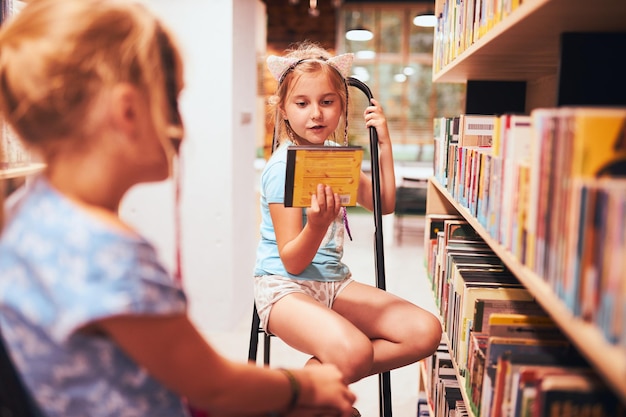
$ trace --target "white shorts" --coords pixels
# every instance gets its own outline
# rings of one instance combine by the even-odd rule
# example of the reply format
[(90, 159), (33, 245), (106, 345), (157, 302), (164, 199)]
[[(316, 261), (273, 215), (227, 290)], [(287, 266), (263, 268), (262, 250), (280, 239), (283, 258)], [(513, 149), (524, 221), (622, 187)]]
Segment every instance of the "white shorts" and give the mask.
[(293, 293), (300, 293), (308, 295), (326, 307), (331, 308), (335, 299), (343, 289), (354, 280), (348, 277), (340, 281), (334, 281), (328, 282), (324, 281), (304, 280), (299, 280), (277, 275), (255, 276), (254, 295), (255, 301), (260, 321), (261, 328), (268, 333), (267, 326), (272, 305), (286, 295)]

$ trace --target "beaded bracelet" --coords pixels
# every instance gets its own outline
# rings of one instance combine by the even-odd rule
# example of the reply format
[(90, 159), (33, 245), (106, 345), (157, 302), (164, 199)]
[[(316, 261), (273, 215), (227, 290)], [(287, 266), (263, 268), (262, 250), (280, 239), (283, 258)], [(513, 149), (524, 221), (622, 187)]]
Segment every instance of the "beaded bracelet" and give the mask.
[(293, 410), (296, 406), (299, 399), (301, 388), (300, 384), (293, 374), (288, 370), (283, 368), (277, 369), (282, 372), (289, 380), (291, 391), (291, 398), (288, 406), (285, 413), (287, 414)]

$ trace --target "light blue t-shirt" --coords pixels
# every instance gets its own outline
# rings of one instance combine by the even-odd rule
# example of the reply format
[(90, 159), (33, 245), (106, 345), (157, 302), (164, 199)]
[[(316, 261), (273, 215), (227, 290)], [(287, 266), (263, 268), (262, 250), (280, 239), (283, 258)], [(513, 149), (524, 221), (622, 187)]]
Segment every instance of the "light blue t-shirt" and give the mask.
[(4, 231), (0, 237), (0, 330), (19, 373), (45, 415), (52, 417), (146, 416), (181, 417), (189, 415), (180, 398), (149, 375), (106, 336), (82, 333), (79, 329), (99, 319), (119, 315), (168, 315), (185, 313), (187, 301), (184, 293), (162, 266), (153, 247), (140, 237), (115, 230), (85, 212), (51, 188), (44, 178), (40, 176), (28, 189), (8, 216)]
[[(256, 264), (254, 272), (254, 276), (273, 275), (279, 275), (304, 280), (329, 281), (340, 281), (350, 276), (349, 267), (342, 262), (344, 238), (344, 226), (341, 211), (337, 218), (330, 226), (311, 264), (300, 274), (294, 275), (287, 272), (280, 258), (274, 229), (268, 206), (273, 203), (284, 204), (285, 190), (287, 147), (294, 143), (286, 142), (276, 150), (268, 161), (261, 175), (260, 184), (260, 207), (261, 211), (260, 240), (257, 249)], [(302, 208), (302, 220), (304, 226), (307, 220), (306, 210)]]

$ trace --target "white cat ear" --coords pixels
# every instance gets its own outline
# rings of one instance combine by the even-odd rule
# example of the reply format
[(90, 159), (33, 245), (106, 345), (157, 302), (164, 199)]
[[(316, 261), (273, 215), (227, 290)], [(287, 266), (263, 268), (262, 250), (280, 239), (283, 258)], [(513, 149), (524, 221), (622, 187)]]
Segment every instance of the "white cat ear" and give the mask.
[(346, 79), (350, 74), (351, 69), (354, 58), (354, 54), (350, 53), (338, 55), (329, 59), (328, 63), (338, 70), (341, 75)]
[[(288, 58), (272, 55), (270, 55), (266, 60), (267, 66), (273, 77), (278, 81), (280, 81), (285, 72), (291, 67), (302, 61), (296, 58)], [(354, 54), (350, 53), (346, 53), (330, 58), (326, 62), (334, 68), (345, 78), (349, 76), (354, 58)]]
[(279, 81), (281, 77), (288, 68), (292, 65), (299, 61), (295, 58), (286, 58), (274, 55), (270, 55), (266, 60), (267, 66), (270, 72), (275, 79)]

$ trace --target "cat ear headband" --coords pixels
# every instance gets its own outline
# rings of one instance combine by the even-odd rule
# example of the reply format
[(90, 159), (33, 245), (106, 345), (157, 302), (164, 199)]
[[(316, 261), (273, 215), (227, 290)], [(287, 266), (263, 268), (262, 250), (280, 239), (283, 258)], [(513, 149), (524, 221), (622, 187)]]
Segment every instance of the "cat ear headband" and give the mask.
[[(307, 59), (289, 58), (272, 55), (267, 58), (267, 66), (271, 74), (280, 84), (283, 80), (286, 74), (295, 68), (299, 64), (305, 61), (316, 59)], [(346, 53), (327, 59), (317, 59), (320, 61), (328, 64), (340, 73), (344, 79), (350, 75), (350, 71), (354, 58), (354, 54), (350, 53)]]
[[(282, 83), (286, 75), (302, 62), (315, 60), (326, 63), (333, 68), (346, 80), (350, 74), (350, 70), (354, 59), (354, 54), (350, 53), (346, 53), (328, 59), (318, 58), (320, 59), (312, 58), (301, 59), (295, 58), (289, 58), (271, 55), (266, 59), (268, 68), (273, 77), (277, 80), (279, 85)], [(277, 111), (272, 141), (271, 151), (274, 152), (279, 145), (277, 132), (279, 124), (278, 122), (279, 114)], [(344, 139), (344, 145), (348, 145), (348, 109), (346, 104), (345, 114)], [(346, 101), (348, 96), (348, 87), (346, 82), (345, 86), (346, 92)]]

